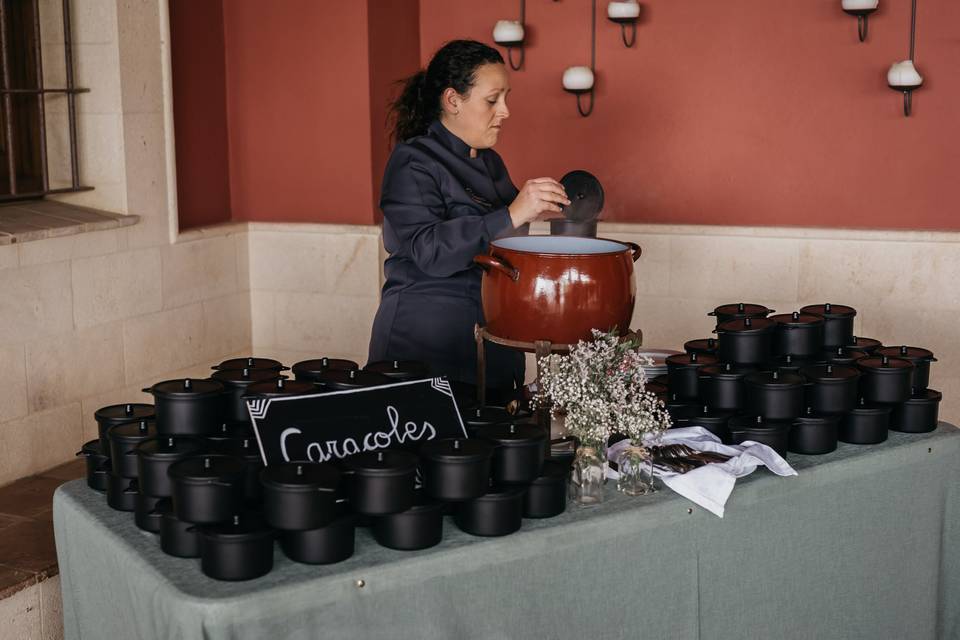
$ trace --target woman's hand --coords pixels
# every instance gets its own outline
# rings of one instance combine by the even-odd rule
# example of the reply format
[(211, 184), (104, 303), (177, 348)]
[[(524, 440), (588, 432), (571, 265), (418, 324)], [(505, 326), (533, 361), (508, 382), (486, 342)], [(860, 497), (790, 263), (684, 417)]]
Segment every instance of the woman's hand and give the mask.
[(508, 208), (514, 228), (535, 220), (545, 213), (552, 212), (558, 213), (562, 211), (560, 205), (570, 205), (564, 187), (554, 179), (545, 177), (528, 180), (524, 185), (515, 199)]

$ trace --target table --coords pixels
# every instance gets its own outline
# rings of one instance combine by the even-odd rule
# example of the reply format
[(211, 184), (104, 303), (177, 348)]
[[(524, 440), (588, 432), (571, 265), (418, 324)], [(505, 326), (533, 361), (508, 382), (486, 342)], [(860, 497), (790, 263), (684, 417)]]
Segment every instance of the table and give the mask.
[(645, 497), (625, 497), (608, 487), (608, 501), (593, 508), (570, 507), (566, 513), (552, 520), (525, 520), (520, 532), (497, 540), (467, 536), (447, 520), (443, 543), (427, 551), (403, 552), (379, 548), (366, 530), (358, 530), (356, 555), (343, 563), (323, 567), (292, 563), (277, 549), (274, 571), (261, 579), (240, 583), (214, 582), (201, 574), (198, 560), (170, 558), (161, 552), (155, 535), (137, 530), (131, 514), (111, 511), (102, 497), (77, 480), (59, 488), (54, 498), (54, 519), (67, 638), (212, 638), (359, 638), (365, 640), (451, 638), (782, 638), (895, 639), (960, 638), (960, 430), (944, 423), (927, 435), (891, 433), (888, 443), (871, 446), (842, 445), (826, 456), (788, 456), (800, 475), (782, 479), (762, 469), (739, 481), (722, 520), (667, 490)]

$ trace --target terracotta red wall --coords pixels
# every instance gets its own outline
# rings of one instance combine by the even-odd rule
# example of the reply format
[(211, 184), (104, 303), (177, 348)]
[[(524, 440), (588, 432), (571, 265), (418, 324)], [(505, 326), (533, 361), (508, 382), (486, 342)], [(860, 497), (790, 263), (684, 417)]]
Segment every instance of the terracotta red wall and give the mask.
[[(589, 0), (527, 0), (529, 44), (524, 71), (512, 72), (511, 116), (498, 145), (516, 183), (541, 175), (559, 176), (573, 168), (586, 168), (601, 178), (607, 192), (606, 220), (756, 225), (800, 225), (887, 228), (960, 228), (956, 207), (960, 199), (960, 71), (960, 4), (954, 0), (924, 0), (919, 3), (916, 60), (926, 85), (915, 94), (913, 117), (903, 118), (901, 95), (887, 88), (884, 77), (891, 62), (908, 57), (910, 2), (884, 2), (871, 19), (868, 43), (857, 43), (855, 19), (841, 12), (839, 0), (796, 2), (749, 0), (645, 1), (635, 49), (624, 49), (617, 26), (605, 19), (606, 2), (598, 2), (598, 95), (594, 115), (583, 120), (576, 113), (574, 98), (561, 90), (560, 77), (565, 66), (589, 63)], [(420, 0), (421, 63), (446, 40), (465, 36), (490, 42), (495, 20), (517, 17), (517, 0), (489, 0), (483, 3)]]
[(226, 110), (223, 17), (221, 0), (169, 0), (174, 123), (176, 141), (176, 154), (178, 205), (181, 229), (229, 222), (231, 215)]

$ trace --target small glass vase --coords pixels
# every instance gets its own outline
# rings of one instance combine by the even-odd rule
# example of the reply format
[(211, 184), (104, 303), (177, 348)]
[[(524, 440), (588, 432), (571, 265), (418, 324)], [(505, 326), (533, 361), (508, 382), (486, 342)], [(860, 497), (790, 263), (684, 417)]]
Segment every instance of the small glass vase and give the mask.
[(573, 497), (580, 506), (589, 506), (602, 503), (604, 499), (604, 485), (606, 478), (607, 462), (605, 448), (601, 442), (583, 442), (577, 449), (574, 460), (571, 476), (571, 481), (573, 485)]
[(619, 475), (616, 488), (626, 495), (632, 496), (645, 495), (656, 491), (654, 483), (652, 467), (652, 457), (647, 449), (641, 446), (631, 445), (621, 450), (616, 459)]

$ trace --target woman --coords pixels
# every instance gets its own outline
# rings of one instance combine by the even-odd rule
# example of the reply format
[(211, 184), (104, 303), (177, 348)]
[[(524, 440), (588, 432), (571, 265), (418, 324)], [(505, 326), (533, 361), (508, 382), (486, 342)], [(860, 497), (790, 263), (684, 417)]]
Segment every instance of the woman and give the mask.
[[(418, 360), (426, 363), (434, 376), (444, 375), (454, 382), (476, 383), (475, 323), (483, 324), (480, 295), (481, 269), (472, 262), (475, 255), (487, 252), (491, 240), (527, 232), (528, 223), (569, 204), (563, 187), (553, 178), (530, 179), (518, 192), (501, 159), (492, 149), (509, 114), (506, 102), (510, 84), (501, 54), (480, 42), (460, 40), (447, 43), (434, 56), (427, 67), (407, 80), (400, 98), (393, 105), (395, 146), (385, 171), (380, 205), (384, 215), (385, 281), (370, 343), (369, 360)], [(486, 381), (493, 394), (521, 387), (524, 379), (524, 354), (488, 343)]]

